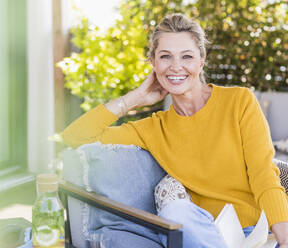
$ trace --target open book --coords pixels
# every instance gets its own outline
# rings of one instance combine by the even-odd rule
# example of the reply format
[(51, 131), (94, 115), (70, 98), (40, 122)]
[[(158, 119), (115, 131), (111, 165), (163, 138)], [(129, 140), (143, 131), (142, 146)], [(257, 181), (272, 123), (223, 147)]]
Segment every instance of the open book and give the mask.
[(226, 243), (228, 248), (275, 248), (277, 243), (275, 239), (273, 234), (268, 234), (268, 222), (265, 214), (263, 210), (262, 211), (259, 219), (253, 231), (249, 235), (246, 239), (242, 227), (238, 218), (235, 210), (232, 204), (226, 204), (225, 206), (216, 219), (215, 222), (216, 225), (223, 237)]

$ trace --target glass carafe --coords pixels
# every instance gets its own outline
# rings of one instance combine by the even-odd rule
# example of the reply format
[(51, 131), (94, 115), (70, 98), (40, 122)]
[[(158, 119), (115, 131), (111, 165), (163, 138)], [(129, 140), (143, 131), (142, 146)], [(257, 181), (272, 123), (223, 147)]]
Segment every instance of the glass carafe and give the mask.
[(41, 174), (36, 177), (37, 191), (37, 198), (34, 205), (32, 209), (32, 220), (33, 242), (33, 247), (40, 247), (59, 248), (65, 247), (64, 226), (64, 209), (58, 196), (58, 176), (54, 174)]

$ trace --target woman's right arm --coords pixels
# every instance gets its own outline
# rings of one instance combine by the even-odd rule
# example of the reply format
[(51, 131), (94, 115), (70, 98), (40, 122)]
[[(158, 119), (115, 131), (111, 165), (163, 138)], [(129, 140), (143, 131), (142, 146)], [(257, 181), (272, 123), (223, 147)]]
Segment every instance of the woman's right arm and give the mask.
[[(62, 133), (62, 137), (65, 144), (75, 148), (83, 144), (92, 143), (98, 141), (104, 144), (108, 143), (121, 144), (132, 144), (137, 145), (145, 149), (145, 145), (139, 134), (136, 126), (131, 123), (120, 125), (122, 126), (110, 127), (110, 125), (129, 111), (141, 106), (151, 105), (161, 100), (169, 93), (163, 89), (158, 82), (153, 71), (152, 71), (146, 80), (136, 89), (127, 93), (127, 94), (114, 100), (112, 100), (105, 104), (101, 104), (80, 117), (66, 128)], [(138, 121), (133, 123), (138, 123), (142, 120)]]

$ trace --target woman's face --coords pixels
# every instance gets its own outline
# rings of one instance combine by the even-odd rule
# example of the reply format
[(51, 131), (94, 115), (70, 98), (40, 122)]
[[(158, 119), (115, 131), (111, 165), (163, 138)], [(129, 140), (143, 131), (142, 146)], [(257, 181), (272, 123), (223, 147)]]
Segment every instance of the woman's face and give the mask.
[(182, 94), (188, 92), (192, 90), (196, 84), (200, 84), (199, 74), (202, 70), (205, 60), (204, 58), (201, 58), (199, 49), (192, 38), (190, 33), (186, 32), (179, 33), (162, 33), (159, 38), (158, 42), (158, 46), (155, 52), (155, 57), (152, 62), (159, 82), (163, 88), (167, 90), (171, 94)]

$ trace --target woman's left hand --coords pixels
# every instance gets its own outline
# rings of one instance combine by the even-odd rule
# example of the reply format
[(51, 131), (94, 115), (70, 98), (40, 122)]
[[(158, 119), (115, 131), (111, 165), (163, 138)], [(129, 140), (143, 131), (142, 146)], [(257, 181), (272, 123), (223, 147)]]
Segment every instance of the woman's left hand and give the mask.
[(277, 223), (271, 226), (271, 230), (275, 236), (276, 239), (279, 245), (279, 248), (288, 248), (288, 222), (279, 222), (281, 223)]

